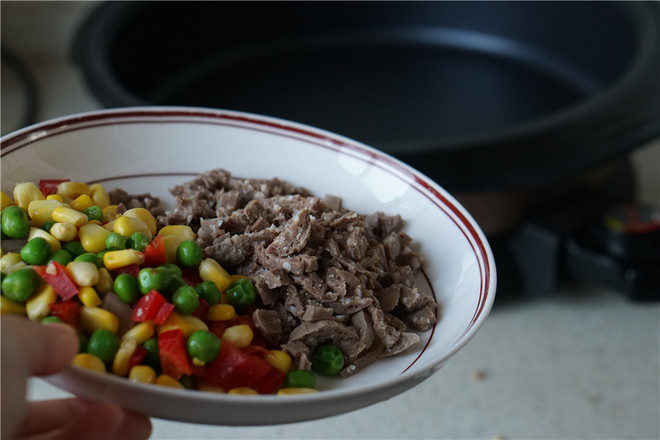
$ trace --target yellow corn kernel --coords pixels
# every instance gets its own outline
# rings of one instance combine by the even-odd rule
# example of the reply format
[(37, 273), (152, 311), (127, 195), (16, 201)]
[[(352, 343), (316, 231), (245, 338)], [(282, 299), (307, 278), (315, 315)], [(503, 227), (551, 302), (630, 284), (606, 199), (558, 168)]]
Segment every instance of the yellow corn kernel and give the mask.
[(59, 297), (52, 286), (48, 284), (41, 284), (36, 290), (34, 294), (25, 302), (25, 310), (29, 319), (32, 320), (40, 320), (51, 314), (50, 304), (55, 303)]
[(162, 228), (158, 231), (158, 235), (166, 236), (171, 235), (178, 236), (182, 240), (195, 240), (196, 236), (191, 227), (186, 225), (167, 225)]
[(235, 317), (236, 313), (235, 309), (232, 305), (228, 304), (216, 304), (208, 308), (206, 319), (208, 321), (220, 321), (229, 320)]
[(60, 202), (64, 202), (64, 198), (59, 194), (50, 194), (46, 196), (46, 200), (55, 200)]
[(257, 391), (251, 388), (247, 387), (237, 387), (229, 390), (227, 394), (240, 395), (258, 395)]
[(13, 201), (10, 196), (3, 191), (1, 191), (0, 194), (0, 210), (4, 209), (5, 208), (14, 204)]
[(135, 340), (137, 344), (142, 344), (153, 336), (155, 332), (153, 324), (147, 321), (148, 322), (143, 322), (136, 325), (127, 331), (122, 337), (122, 339), (130, 339)]
[(199, 382), (196, 389), (199, 391), (225, 393), (225, 391), (222, 387), (208, 383), (209, 382)]
[(156, 381), (156, 374), (153, 368), (149, 366), (143, 365), (138, 365), (131, 368), (129, 375), (129, 380), (133, 382), (145, 383), (154, 384)]
[(101, 373), (106, 373), (106, 369), (103, 361), (98, 357), (94, 355), (87, 353), (78, 353), (74, 358), (71, 365), (78, 367), (87, 369)]
[(27, 267), (27, 264), (23, 261), (22, 260), (17, 263), (3, 270), (3, 273), (6, 275), (10, 274), (17, 270)]
[(155, 384), (157, 385), (170, 387), (174, 388), (185, 389), (185, 387), (178, 381), (177, 380), (170, 376), (165, 374), (160, 374), (156, 379)]
[(52, 225), (49, 231), (51, 235), (61, 242), (71, 241), (76, 238), (78, 234), (78, 230), (76, 226), (71, 223), (61, 222), (57, 222)]
[(248, 277), (243, 275), (237, 274), (232, 274), (230, 277), (230, 279), (232, 283), (238, 281), (242, 279), (248, 279)]
[(90, 334), (99, 329), (105, 329), (116, 334), (119, 327), (119, 321), (116, 315), (104, 309), (97, 307), (92, 307), (82, 306), (80, 311), (81, 325), (86, 332)]
[(92, 286), (98, 282), (99, 280), (98, 268), (94, 263), (85, 261), (72, 261), (67, 264), (65, 268), (67, 273), (74, 282), (79, 286), (83, 287), (88, 286)]
[(105, 241), (110, 232), (105, 228), (95, 223), (88, 223), (79, 228), (78, 234), (82, 247), (88, 252), (95, 253), (100, 252), (106, 249)]
[(26, 315), (26, 308), (24, 304), (14, 302), (10, 300), (3, 295), (0, 298), (0, 314), (11, 314)]
[(30, 202), (37, 200), (45, 200), (45, 197), (38, 187), (32, 182), (25, 182), (16, 184), (14, 188), (13, 195), (14, 203), (20, 207), (27, 210)]
[(179, 236), (173, 235), (164, 235), (163, 238), (163, 244), (165, 252), (166, 262), (176, 264), (176, 255), (177, 249), (180, 244), (183, 240)]
[(108, 221), (102, 225), (104, 228), (111, 232), (114, 232), (114, 228), (115, 220), (112, 220)]
[(105, 189), (102, 185), (97, 183), (98, 184), (93, 184), (89, 186), (92, 200), (93, 200), (93, 204), (99, 206), (102, 210), (111, 204), (110, 199)]
[(87, 184), (82, 182), (65, 181), (67, 182), (60, 182), (57, 187), (57, 194), (73, 199), (74, 199), (84, 194), (89, 195), (91, 194), (91, 190)]
[(144, 263), (144, 254), (133, 249), (121, 249), (123, 250), (109, 251), (103, 254), (103, 259), (104, 265), (108, 270), (112, 270), (132, 264), (140, 264)]
[(277, 393), (277, 395), (296, 395), (314, 393), (318, 391), (316, 389), (310, 388), (295, 387), (291, 387), (289, 388), (284, 388), (280, 389)]
[(86, 209), (94, 205), (94, 204), (90, 196), (86, 194), (82, 194), (73, 200), (70, 204), (71, 207), (76, 210), (81, 212)]
[(104, 266), (103, 268), (98, 268), (99, 280), (94, 286), (98, 294), (102, 296), (106, 294), (112, 290), (114, 282), (112, 276)]
[(218, 262), (211, 258), (206, 258), (200, 263), (199, 269), (200, 277), (204, 280), (209, 280), (215, 283), (220, 292), (225, 292), (231, 283), (231, 278), (229, 274)]
[(272, 366), (276, 368), (285, 373), (287, 373), (291, 368), (292, 360), (290, 355), (284, 351), (280, 350), (272, 350), (264, 356), (264, 360)]
[(157, 326), (156, 330), (158, 334), (160, 334), (166, 331), (176, 329), (180, 329), (184, 337), (186, 338), (191, 335), (194, 331), (201, 330), (208, 330), (208, 326), (201, 320), (191, 315), (182, 315), (174, 311), (173, 311), (165, 322), (161, 325)]
[(40, 227), (47, 221), (52, 220), (52, 212), (55, 208), (66, 205), (60, 201), (44, 199), (46, 200), (34, 200), (29, 203), (27, 210), (29, 216), (36, 226)]
[(69, 207), (65, 206), (59, 206), (52, 210), (51, 217), (53, 221), (60, 222), (65, 222), (72, 223), (77, 226), (80, 227), (84, 225), (88, 222), (88, 217), (84, 214)]
[(150, 211), (144, 208), (133, 208), (125, 211), (122, 215), (125, 216), (136, 218), (146, 224), (152, 237), (157, 231), (157, 221)]
[(132, 234), (136, 232), (142, 232), (150, 238), (152, 237), (152, 235), (147, 224), (137, 218), (123, 215), (117, 217), (114, 223), (113, 231), (123, 236), (128, 237)]
[(17, 252), (8, 252), (0, 257), (0, 271), (3, 273), (7, 273), (6, 270), (10, 267), (22, 261), (21, 255)]
[(129, 372), (129, 362), (131, 357), (137, 348), (137, 344), (135, 340), (131, 339), (123, 339), (120, 343), (119, 349), (117, 351), (113, 360), (112, 368), (112, 372), (117, 375), (122, 376), (126, 376)]
[(250, 326), (246, 324), (242, 324), (229, 327), (225, 330), (222, 336), (222, 341), (228, 341), (232, 343), (239, 348), (246, 347), (251, 344), (254, 334)]
[(109, 205), (104, 208), (102, 208), (103, 217), (103, 221), (107, 223), (115, 220), (117, 216), (117, 205)]
[(96, 307), (101, 305), (102, 301), (98, 294), (94, 288), (90, 286), (85, 286), (80, 288), (78, 296), (82, 304), (89, 307)]
[(40, 228), (31, 227), (29, 231), (28, 237), (28, 241), (29, 241), (35, 238), (40, 237), (44, 239), (49, 243), (51, 252), (61, 249), (61, 244), (59, 240), (58, 240), (48, 232)]

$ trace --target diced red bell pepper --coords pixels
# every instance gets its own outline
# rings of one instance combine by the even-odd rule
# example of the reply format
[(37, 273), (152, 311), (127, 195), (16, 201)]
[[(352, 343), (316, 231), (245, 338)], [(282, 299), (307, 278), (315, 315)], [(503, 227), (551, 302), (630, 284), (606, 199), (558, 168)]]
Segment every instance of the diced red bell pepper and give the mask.
[(114, 269), (115, 277), (118, 275), (124, 273), (135, 277), (136, 279), (140, 270), (140, 266), (137, 264), (132, 264), (118, 268), (115, 271)]
[(208, 382), (214, 385), (219, 386), (226, 390), (238, 387), (250, 387), (256, 383), (268, 373), (271, 367), (267, 362), (255, 356), (251, 356), (243, 352), (229, 341), (223, 341), (219, 355), (213, 362), (208, 365), (204, 379)]
[(191, 314), (191, 315), (200, 319), (204, 321), (206, 320), (206, 315), (210, 306), (209, 303), (205, 299), (200, 297), (199, 300), (199, 305)]
[(46, 196), (57, 193), (57, 187), (59, 183), (63, 182), (70, 181), (70, 179), (40, 179), (38, 187), (45, 197)]
[(154, 319), (155, 324), (159, 325), (164, 324), (172, 312), (175, 308), (175, 304), (167, 302), (161, 306), (156, 315)]
[(146, 247), (144, 253), (145, 260), (144, 261), (143, 266), (148, 267), (156, 267), (162, 264), (166, 263), (166, 257), (164, 241), (164, 236), (156, 236)]
[(129, 359), (128, 366), (129, 372), (133, 366), (141, 365), (148, 352), (146, 348), (140, 345), (138, 345), (133, 353)]
[(249, 345), (249, 346), (241, 348), (242, 351), (247, 354), (258, 357), (262, 359), (264, 358), (266, 354), (270, 353), (270, 350), (262, 346), (254, 345)]
[(182, 268), (182, 277), (187, 284), (194, 287), (201, 283), (203, 281), (199, 274), (198, 268)]
[(250, 387), (255, 390), (260, 394), (271, 394), (277, 391), (281, 386), (285, 378), (286, 374), (277, 368), (271, 366), (270, 370), (262, 377), (256, 381)]
[(64, 300), (69, 300), (79, 293), (79, 288), (71, 279), (67, 273), (63, 265), (52, 259), (48, 264), (45, 271), (41, 274), (42, 278), (52, 286), (57, 294)]
[(220, 339), (222, 339), (222, 336), (225, 330), (232, 325), (230, 320), (224, 320), (220, 321), (211, 321), (207, 322), (208, 327), (209, 331), (215, 335)]
[(150, 320), (154, 320), (163, 306), (163, 305), (167, 303), (167, 299), (156, 290), (152, 290), (147, 294), (142, 297), (135, 303), (131, 319), (136, 322), (142, 322)]
[(71, 300), (65, 300), (54, 302), (49, 305), (52, 315), (57, 317), (66, 323), (76, 327), (80, 324), (80, 304), (74, 300), (70, 299)]
[(159, 356), (163, 373), (168, 375), (178, 380), (184, 375), (189, 375), (192, 373), (191, 362), (188, 355), (185, 344), (185, 339), (180, 329), (174, 329), (159, 334), (158, 342)]

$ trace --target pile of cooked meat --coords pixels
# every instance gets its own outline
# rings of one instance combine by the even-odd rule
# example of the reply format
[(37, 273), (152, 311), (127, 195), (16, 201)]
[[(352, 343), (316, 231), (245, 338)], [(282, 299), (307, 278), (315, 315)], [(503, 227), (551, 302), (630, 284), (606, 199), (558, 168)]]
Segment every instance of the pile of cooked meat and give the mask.
[[(400, 216), (388, 216), (381, 212), (365, 215), (344, 208), (340, 198), (332, 196), (321, 198), (279, 179), (240, 179), (221, 169), (214, 169), (170, 190), (176, 199), (175, 208), (157, 214), (161, 224), (186, 224), (195, 231), (206, 256), (215, 259), (230, 272), (248, 276), (256, 288), (259, 306), (251, 317), (269, 343), (286, 351), (292, 356), (295, 368), (309, 369), (311, 352), (321, 343), (332, 343), (341, 349), (346, 360), (341, 375), (347, 376), (380, 358), (398, 354), (417, 344), (420, 339), (417, 333), (429, 330), (437, 321), (438, 307), (434, 297), (416, 287), (415, 276), (424, 259), (411, 249), (411, 237), (403, 231), (403, 222)], [(130, 195), (120, 190), (113, 190), (110, 195), (113, 202), (127, 208), (142, 206), (154, 209), (159, 202), (148, 194)]]

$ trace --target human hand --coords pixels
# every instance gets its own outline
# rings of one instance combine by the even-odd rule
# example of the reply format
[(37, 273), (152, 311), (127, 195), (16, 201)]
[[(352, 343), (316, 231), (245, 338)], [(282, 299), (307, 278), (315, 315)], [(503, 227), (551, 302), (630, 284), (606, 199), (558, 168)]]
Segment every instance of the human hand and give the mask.
[(4, 315), (1, 320), (1, 408), (2, 414), (1, 434), (3, 440), (14, 438), (48, 440), (92, 439), (96, 440), (125, 439), (148, 439), (152, 429), (150, 420), (146, 417), (123, 409), (115, 404), (107, 402), (91, 402), (78, 397), (43, 401), (27, 402), (25, 397), (28, 377), (52, 374), (68, 367), (79, 348), (79, 340), (73, 329), (65, 324), (43, 324), (12, 316)]

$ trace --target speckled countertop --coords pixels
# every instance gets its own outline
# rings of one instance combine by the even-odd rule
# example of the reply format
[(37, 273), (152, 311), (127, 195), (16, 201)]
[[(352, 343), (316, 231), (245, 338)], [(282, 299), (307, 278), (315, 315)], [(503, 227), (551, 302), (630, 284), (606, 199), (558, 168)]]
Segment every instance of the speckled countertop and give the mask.
[[(294, 439), (419, 439), (423, 438), (482, 439), (660, 439), (660, 303), (632, 303), (618, 293), (592, 285), (570, 284), (563, 286), (551, 296), (499, 297), (488, 320), (472, 341), (431, 378), (409, 391), (383, 402), (351, 413), (311, 422), (265, 427), (219, 427), (155, 420), (152, 439)], [(39, 102), (37, 121), (102, 107), (88, 93), (68, 59), (67, 48), (77, 21), (93, 4), (82, 2), (12, 2), (2, 1), (2, 45), (19, 54), (30, 69), (38, 84)], [(640, 180), (640, 200), (660, 205), (660, 142), (639, 149), (632, 158)], [(15, 128), (23, 101), (19, 86), (2, 67), (2, 133)], [(33, 379), (28, 391), (32, 399), (43, 399), (67, 394), (39, 379)]]

